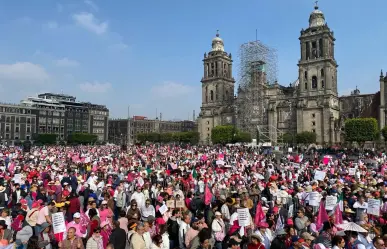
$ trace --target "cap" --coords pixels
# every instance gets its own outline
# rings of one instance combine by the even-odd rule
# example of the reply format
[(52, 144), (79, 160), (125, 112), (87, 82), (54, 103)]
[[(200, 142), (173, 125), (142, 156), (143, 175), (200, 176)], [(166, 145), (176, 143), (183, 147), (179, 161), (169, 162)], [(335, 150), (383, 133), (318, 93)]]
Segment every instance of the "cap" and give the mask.
[(301, 234), (301, 238), (305, 240), (310, 240), (312, 241), (316, 238), (314, 237), (310, 234), (307, 232), (305, 232)]
[(103, 205), (106, 205), (107, 203), (107, 201), (105, 200), (104, 201), (103, 200), (101, 204)]
[(216, 211), (215, 214), (215, 216), (221, 216), (222, 214), (218, 211)]
[(81, 216), (79, 212), (75, 212), (77, 213), (74, 213), (73, 218), (80, 218)]

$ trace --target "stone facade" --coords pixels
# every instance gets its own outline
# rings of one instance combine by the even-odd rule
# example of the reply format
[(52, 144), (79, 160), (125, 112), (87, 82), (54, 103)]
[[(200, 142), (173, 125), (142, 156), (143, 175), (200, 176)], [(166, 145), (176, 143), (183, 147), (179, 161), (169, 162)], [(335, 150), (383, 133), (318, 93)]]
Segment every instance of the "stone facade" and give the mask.
[(200, 141), (203, 143), (210, 143), (211, 133), (212, 129), (218, 125), (233, 124), (235, 123), (234, 92), (234, 87), (235, 81), (232, 75), (232, 56), (224, 51), (224, 46), (223, 41), (218, 34), (212, 41), (212, 49), (209, 53), (204, 55), (203, 63), (204, 69), (204, 75), (201, 81), (202, 85), (202, 100), (201, 111), (198, 120), (198, 130), (200, 134)]
[[(254, 103), (253, 109), (257, 110), (259, 114), (256, 118), (248, 117), (248, 122), (254, 123), (253, 127), (261, 127), (260, 133), (265, 126), (268, 140), (274, 143), (280, 142), (278, 139), (281, 134), (288, 133), (294, 134), (307, 131), (316, 133), (317, 143), (322, 144), (336, 144), (342, 142), (344, 138), (344, 121), (349, 118), (368, 117), (373, 117), (378, 120), (380, 129), (387, 125), (387, 75), (380, 74), (380, 92), (369, 94), (361, 94), (357, 87), (350, 95), (338, 97), (337, 88), (337, 71), (338, 65), (335, 58), (335, 43), (334, 32), (328, 27), (323, 14), (316, 5), (309, 18), (309, 27), (301, 30), (300, 45), (301, 58), (298, 62), (298, 80), (286, 87), (277, 83), (270, 85), (266, 83), (266, 72), (258, 69), (263, 66), (265, 62), (258, 62), (258, 68), (253, 68), (251, 76), (251, 84), (247, 90), (238, 88), (238, 97), (234, 99), (218, 99), (218, 96), (222, 96), (222, 86), (229, 90), (233, 89), (234, 83), (230, 69), (225, 79), (220, 73), (213, 75), (213, 71), (209, 74), (208, 70), (213, 68), (212, 63), (217, 61), (220, 65), (226, 60), (231, 66), (231, 56), (227, 59), (228, 55), (223, 52), (223, 41), (217, 36), (213, 41), (213, 49), (207, 58), (205, 54), (204, 65), (204, 77), (202, 81), (202, 91), (203, 91), (201, 112), (199, 120), (199, 130), (202, 142), (208, 143), (212, 128), (216, 126), (235, 122), (239, 129), (251, 132), (253, 136), (255, 132), (244, 128), (246, 121), (239, 110), (245, 108)], [(217, 97), (213, 98), (213, 91)], [(218, 42), (222, 46), (217, 46)], [(221, 48), (219, 52), (216, 48)]]

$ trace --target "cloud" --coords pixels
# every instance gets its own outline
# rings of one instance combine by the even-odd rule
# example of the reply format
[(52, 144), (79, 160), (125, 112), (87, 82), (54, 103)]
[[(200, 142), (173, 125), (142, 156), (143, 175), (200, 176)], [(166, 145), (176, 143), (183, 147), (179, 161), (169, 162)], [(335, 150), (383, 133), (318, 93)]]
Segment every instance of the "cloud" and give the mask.
[(63, 5), (58, 3), (57, 2), (56, 8), (59, 13), (61, 13), (63, 10)]
[(92, 10), (93, 10), (97, 12), (98, 12), (99, 8), (98, 7), (95, 3), (90, 0), (86, 0), (83, 2), (92, 8)]
[(103, 83), (97, 82), (86, 82), (79, 85), (79, 86), (82, 91), (90, 93), (104, 93), (110, 90), (112, 87), (111, 83), (107, 82)]
[(51, 21), (47, 22), (45, 25), (44, 23), (44, 27), (48, 28), (49, 29), (57, 29), (59, 26), (57, 22), (53, 21)]
[(168, 81), (161, 84), (153, 86), (151, 89), (152, 94), (159, 97), (164, 98), (179, 97), (183, 96), (188, 95), (195, 91), (193, 87), (186, 85), (178, 83)]
[(109, 46), (109, 49), (114, 50), (123, 51), (121, 50), (126, 50), (128, 47), (128, 45), (124, 43), (120, 42)]
[(91, 13), (85, 12), (81, 12), (83, 13), (74, 14), (72, 17), (76, 24), (84, 28), (89, 31), (99, 35), (101, 35), (107, 32), (108, 28), (108, 24), (105, 20), (105, 22), (100, 21)]
[(79, 62), (74, 60), (69, 59), (65, 57), (64, 58), (56, 60), (55, 63), (58, 67), (75, 67), (79, 66)]
[(10, 64), (0, 64), (0, 79), (6, 80), (25, 81), (44, 81), (50, 78), (49, 77), (49, 76), (45, 69), (42, 66), (28, 62), (16, 62), (18, 63)]

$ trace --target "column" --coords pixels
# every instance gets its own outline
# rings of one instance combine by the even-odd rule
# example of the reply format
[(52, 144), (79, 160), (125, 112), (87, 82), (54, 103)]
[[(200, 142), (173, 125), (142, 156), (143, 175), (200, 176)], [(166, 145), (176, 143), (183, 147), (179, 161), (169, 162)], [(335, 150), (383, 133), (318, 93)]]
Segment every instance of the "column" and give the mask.
[(208, 63), (205, 62), (204, 65), (204, 78), (207, 79), (208, 77)]

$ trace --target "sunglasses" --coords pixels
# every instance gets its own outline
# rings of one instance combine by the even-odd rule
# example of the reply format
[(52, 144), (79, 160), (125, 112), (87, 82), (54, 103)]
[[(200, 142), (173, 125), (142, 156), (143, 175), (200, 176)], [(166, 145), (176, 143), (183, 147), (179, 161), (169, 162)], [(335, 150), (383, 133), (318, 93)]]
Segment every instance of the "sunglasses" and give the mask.
[(101, 231), (96, 231), (93, 233), (95, 233), (99, 234), (100, 232)]

